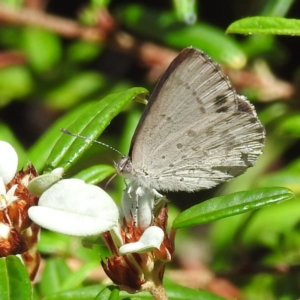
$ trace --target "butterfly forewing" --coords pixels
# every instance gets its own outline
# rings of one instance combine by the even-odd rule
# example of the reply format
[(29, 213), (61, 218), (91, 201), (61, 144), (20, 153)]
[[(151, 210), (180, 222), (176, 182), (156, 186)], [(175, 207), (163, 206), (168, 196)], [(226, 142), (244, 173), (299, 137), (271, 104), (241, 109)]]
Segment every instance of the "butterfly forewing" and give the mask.
[(242, 173), (256, 162), (264, 143), (264, 129), (259, 121), (253, 108), (246, 98), (238, 95), (218, 65), (213, 62), (207, 55), (191, 47), (183, 50), (171, 64), (156, 86), (137, 128), (133, 138), (130, 153), (134, 170), (132, 178), (144, 186), (160, 190), (180, 190), (193, 191), (212, 187)]

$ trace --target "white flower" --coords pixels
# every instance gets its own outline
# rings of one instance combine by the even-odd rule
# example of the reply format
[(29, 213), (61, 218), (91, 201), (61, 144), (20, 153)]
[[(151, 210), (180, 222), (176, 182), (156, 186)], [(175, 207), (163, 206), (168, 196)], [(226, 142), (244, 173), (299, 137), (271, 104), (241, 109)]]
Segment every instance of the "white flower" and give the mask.
[(91, 184), (87, 184), (83, 181), (79, 179), (65, 179), (56, 183), (43, 193), (39, 200), (38, 205), (29, 209), (29, 217), (36, 223), (45, 228), (62, 233), (71, 235), (80, 236), (95, 235), (111, 229), (118, 224), (118, 218), (119, 214), (117, 206), (111, 198), (101, 189)]
[(17, 170), (18, 162), (18, 157), (16, 152), (14, 148), (8, 143), (4, 141), (0, 141), (0, 210), (3, 210), (13, 202), (19, 198), (15, 196), (15, 193), (17, 186), (16, 184), (12, 186), (8, 191), (5, 185), (11, 181), (15, 175)]
[(160, 279), (164, 271), (164, 264), (172, 258), (173, 250), (172, 243), (166, 233), (167, 211), (166, 206), (161, 206), (158, 214), (154, 216), (154, 201), (155, 197), (152, 191), (142, 191), (129, 184), (124, 192), (122, 209), (118, 208), (112, 198), (99, 187), (86, 183), (79, 179), (65, 179), (55, 183), (42, 194), (37, 206), (32, 206), (27, 213), (33, 222), (47, 229), (65, 234), (79, 236), (101, 235), (113, 256), (101, 261), (103, 269), (113, 282), (130, 292), (134, 292), (144, 289), (148, 282), (155, 282)]
[(137, 242), (128, 243), (120, 247), (120, 254), (123, 255), (130, 253), (146, 253), (151, 251), (155, 248), (159, 249), (159, 248), (163, 241), (164, 237), (164, 233), (162, 229), (156, 226), (150, 226), (145, 230), (140, 238)]
[(14, 148), (8, 143), (4, 141), (0, 141), (0, 176), (5, 184), (6, 184), (11, 181), (15, 174), (16, 174), (18, 163), (18, 157), (16, 152)]
[[(150, 251), (154, 248), (159, 248), (163, 240), (164, 236), (164, 231), (155, 225), (151, 230), (145, 230), (139, 240), (128, 244), (124, 249), (121, 233), (120, 218), (119, 209), (111, 197), (99, 187), (86, 183), (79, 179), (65, 179), (58, 182), (53, 185), (41, 195), (37, 206), (31, 207), (28, 212), (30, 218), (37, 224), (47, 229), (65, 234), (77, 236), (86, 236), (100, 234), (105, 232), (109, 232), (114, 240), (117, 248), (121, 245), (122, 255), (131, 251), (127, 249), (132, 249), (132, 252), (141, 252)], [(148, 213), (152, 214), (152, 210)]]
[(28, 185), (32, 179), (38, 175), (32, 164), (28, 163), (27, 169), (17, 172), (18, 160), (17, 153), (11, 145), (4, 141), (0, 141), (0, 257), (6, 257), (10, 255), (18, 255), (25, 265), (29, 274), (31, 280), (33, 280), (38, 269), (40, 258), (37, 252), (36, 247), (40, 228), (29, 219), (28, 214), (28, 208), (33, 205), (37, 204), (38, 198), (28, 191)]

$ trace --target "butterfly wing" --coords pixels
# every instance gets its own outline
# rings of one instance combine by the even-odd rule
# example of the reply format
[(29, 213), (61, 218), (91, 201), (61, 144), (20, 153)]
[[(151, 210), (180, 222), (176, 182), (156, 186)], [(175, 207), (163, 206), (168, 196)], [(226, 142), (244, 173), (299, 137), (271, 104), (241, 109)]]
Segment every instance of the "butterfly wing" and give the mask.
[(262, 151), (265, 136), (264, 129), (257, 117), (254, 109), (245, 97), (238, 95), (219, 66), (215, 63), (204, 53), (194, 48), (190, 47), (183, 50), (173, 61), (158, 83), (140, 120), (133, 138), (129, 155), (132, 159), (133, 169), (133, 179), (142, 186), (164, 191), (194, 191), (209, 188), (238, 175), (244, 172), (248, 167), (253, 166)]

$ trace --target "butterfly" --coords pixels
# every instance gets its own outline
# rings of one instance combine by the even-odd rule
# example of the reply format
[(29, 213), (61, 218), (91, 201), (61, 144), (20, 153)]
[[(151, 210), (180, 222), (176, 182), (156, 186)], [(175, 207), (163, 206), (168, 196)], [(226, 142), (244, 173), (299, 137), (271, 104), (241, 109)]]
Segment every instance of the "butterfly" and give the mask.
[(132, 185), (143, 190), (166, 191), (184, 191), (191, 192), (211, 188), (221, 183), (229, 180), (241, 174), (254, 165), (261, 154), (265, 138), (265, 130), (258, 118), (254, 108), (244, 96), (238, 95), (219, 65), (203, 52), (193, 47), (188, 47), (181, 51), (167, 69), (158, 82), (140, 119), (132, 139), (128, 156), (123, 156), (115, 166), (118, 172), (131, 180)]

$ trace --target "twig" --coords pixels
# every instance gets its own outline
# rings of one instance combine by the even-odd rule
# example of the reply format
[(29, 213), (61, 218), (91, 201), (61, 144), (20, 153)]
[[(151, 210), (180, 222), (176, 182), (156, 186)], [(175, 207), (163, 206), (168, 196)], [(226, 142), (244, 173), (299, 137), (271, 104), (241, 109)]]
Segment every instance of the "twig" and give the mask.
[(90, 27), (84, 26), (74, 21), (59, 17), (48, 14), (41, 11), (25, 8), (20, 9), (8, 7), (7, 5), (0, 4), (0, 21), (12, 24), (20, 24), (37, 26), (51, 31), (59, 34), (66, 37), (73, 38), (80, 38), (91, 41), (102, 41), (105, 39), (106, 35), (102, 29), (97, 27)]

